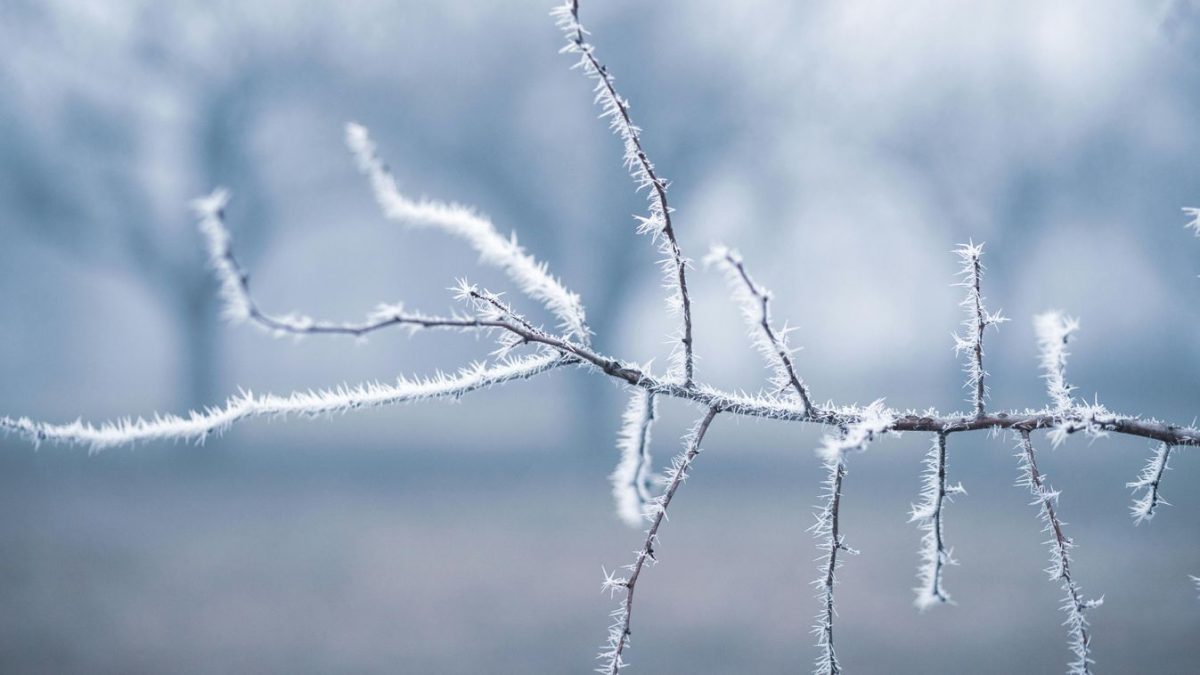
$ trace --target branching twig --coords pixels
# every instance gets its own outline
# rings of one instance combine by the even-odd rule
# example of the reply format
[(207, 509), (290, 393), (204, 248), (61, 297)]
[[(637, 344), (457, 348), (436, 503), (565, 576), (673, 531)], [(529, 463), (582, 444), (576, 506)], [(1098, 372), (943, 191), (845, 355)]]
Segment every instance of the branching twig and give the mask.
[(667, 181), (657, 174), (643, 147), (639, 128), (632, 121), (628, 103), (615, 89), (613, 77), (595, 55), (595, 48), (585, 39), (588, 32), (579, 22), (579, 0), (568, 0), (551, 12), (569, 42), (561, 51), (580, 55), (579, 65), (588, 77), (595, 80), (596, 102), (602, 110), (601, 117), (610, 119), (611, 127), (623, 141), (625, 166), (630, 171), (638, 190), (648, 189), (649, 217), (640, 218), (639, 233), (650, 233), (666, 257), (663, 263), (667, 278), (667, 285), (673, 291), (669, 298), (669, 307), (682, 313), (682, 333), (679, 337), (680, 351), (675, 352), (680, 362), (684, 387), (690, 387), (694, 377), (694, 367), (691, 302), (687, 287), (686, 270), (688, 263), (677, 240), (672, 221), (672, 210), (667, 201)]
[(648, 561), (657, 562), (655, 548), (658, 542), (658, 532), (665, 518), (669, 507), (679, 487), (686, 479), (693, 462), (701, 450), (700, 445), (713, 419), (720, 412), (715, 408), (709, 408), (705, 416), (700, 419), (685, 439), (685, 450), (674, 458), (671, 469), (666, 473), (667, 487), (663, 494), (652, 503), (647, 513), (650, 523), (641, 549), (635, 553), (635, 561), (626, 567), (629, 572), (629, 577), (619, 577), (606, 573), (603, 588), (613, 594), (624, 589), (624, 597), (616, 610), (612, 614), (614, 622), (610, 628), (607, 642), (598, 656), (603, 664), (596, 671), (616, 675), (625, 664), (622, 655), (631, 635), (631, 624), (634, 595), (637, 582)]
[(983, 267), (981, 261), (983, 246), (968, 242), (954, 251), (959, 256), (963, 266), (960, 272), (963, 278), (958, 285), (967, 288), (967, 293), (960, 305), (966, 309), (967, 318), (962, 322), (966, 331), (965, 335), (953, 334), (956, 352), (966, 352), (968, 356), (965, 366), (967, 381), (965, 385), (972, 393), (970, 398), (976, 417), (983, 417), (985, 413), (985, 402), (988, 390), (985, 382), (986, 374), (983, 365), (983, 339), (986, 326), (996, 326), (1008, 320), (999, 311), (993, 314), (986, 311), (981, 290)]
[(1160, 505), (1170, 505), (1161, 497), (1160, 484), (1165, 471), (1169, 469), (1169, 458), (1173, 448), (1168, 443), (1162, 443), (1136, 480), (1128, 483), (1127, 487), (1137, 490), (1145, 490), (1142, 496), (1135, 499), (1131, 509), (1131, 514), (1136, 524), (1140, 524), (1144, 521), (1150, 520), (1154, 517), (1156, 508)]
[(950, 549), (946, 546), (943, 534), (943, 515), (946, 500), (957, 494), (966, 494), (961, 484), (947, 485), (947, 457), (946, 434), (938, 433), (927, 456), (920, 504), (912, 506), (910, 522), (918, 522), (923, 530), (921, 560), (918, 575), (920, 585), (914, 589), (917, 595), (915, 603), (919, 609), (923, 610), (936, 604), (950, 602), (950, 597), (943, 588), (944, 566), (955, 564)]
[(1065, 534), (1055, 508), (1059, 497), (1059, 492), (1046, 487), (1044, 477), (1038, 470), (1035, 454), (1028, 429), (1019, 429), (1020, 453), (1022, 473), (1018, 485), (1028, 487), (1035, 498), (1034, 505), (1040, 506), (1046, 532), (1050, 533), (1051, 564), (1047, 571), (1051, 579), (1060, 581), (1066, 594), (1062, 607), (1068, 617), (1065, 623), (1068, 627), (1070, 647), (1076, 659), (1069, 664), (1069, 674), (1089, 675), (1092, 661), (1090, 654), (1090, 637), (1085, 612), (1103, 603), (1103, 597), (1092, 600), (1084, 600), (1079, 586), (1072, 577), (1071, 564), (1069, 553), (1074, 544)]
[(808, 389), (796, 372), (793, 363), (794, 351), (788, 344), (787, 336), (790, 331), (786, 326), (777, 332), (771, 325), (769, 307), (771, 292), (756, 284), (748, 274), (741, 256), (735, 251), (723, 246), (714, 246), (705, 262), (718, 265), (725, 270), (735, 297), (741, 306), (745, 320), (749, 326), (752, 341), (774, 372), (772, 383), (776, 390), (781, 391), (792, 388), (800, 399), (806, 411), (811, 411), (813, 406)]
[(233, 321), (250, 321), (255, 325), (277, 335), (291, 334), (296, 336), (326, 334), (336, 334), (362, 337), (369, 333), (392, 326), (403, 326), (412, 331), (431, 328), (447, 328), (465, 330), (487, 328), (478, 319), (467, 317), (440, 317), (408, 312), (400, 304), (382, 304), (361, 323), (340, 323), (317, 320), (305, 315), (271, 315), (260, 310), (250, 293), (248, 272), (241, 267), (233, 251), (231, 235), (224, 221), (224, 210), (230, 195), (225, 189), (218, 189), (209, 195), (192, 203), (199, 218), (199, 227), (205, 239), (212, 267), (220, 284), (220, 293), (224, 303), (224, 314)]

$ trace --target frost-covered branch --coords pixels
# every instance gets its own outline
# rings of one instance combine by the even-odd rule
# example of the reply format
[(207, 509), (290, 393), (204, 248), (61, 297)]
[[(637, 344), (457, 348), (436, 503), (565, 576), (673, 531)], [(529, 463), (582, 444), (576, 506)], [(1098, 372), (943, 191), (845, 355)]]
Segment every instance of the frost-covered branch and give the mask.
[(601, 108), (601, 118), (608, 118), (612, 129), (622, 140), (624, 147), (624, 161), (638, 190), (648, 189), (649, 212), (647, 217), (639, 217), (639, 233), (651, 235), (665, 257), (662, 262), (667, 286), (672, 291), (667, 300), (669, 308), (681, 314), (682, 326), (678, 341), (679, 348), (672, 354), (681, 370), (684, 386), (691, 386), (694, 377), (693, 334), (690, 298), (687, 287), (686, 270), (689, 264), (678, 243), (672, 221), (673, 209), (669, 206), (667, 195), (668, 182), (657, 174), (643, 147), (640, 135), (641, 129), (634, 124), (630, 115), (628, 102), (616, 91), (612, 75), (595, 55), (595, 48), (585, 39), (588, 32), (579, 22), (579, 0), (568, 0), (551, 12), (568, 41), (562, 52), (580, 55), (578, 65), (589, 78), (595, 81), (596, 102)]
[(816, 521), (810, 529), (818, 540), (818, 547), (826, 553), (819, 559), (821, 576), (814, 581), (821, 604), (813, 629), (820, 652), (816, 660), (814, 672), (818, 675), (835, 675), (841, 672), (834, 641), (834, 621), (836, 614), (834, 602), (834, 590), (836, 582), (836, 571), (840, 565), (838, 553), (857, 554), (855, 550), (848, 547), (840, 530), (840, 511), (843, 481), (846, 474), (846, 455), (851, 451), (864, 450), (868, 443), (891, 428), (894, 418), (879, 400), (862, 410), (861, 418), (855, 424), (847, 426), (838, 436), (826, 436), (818, 453), (828, 473), (824, 483), (823, 503), (816, 514)]
[(255, 417), (317, 416), (429, 399), (456, 398), (477, 390), (515, 380), (526, 379), (571, 362), (572, 358), (548, 353), (505, 361), (491, 366), (479, 363), (463, 369), (454, 375), (439, 374), (423, 379), (400, 378), (393, 384), (371, 383), (354, 386), (294, 393), (284, 396), (270, 394), (258, 396), (248, 391), (231, 398), (223, 406), (192, 413), (186, 417), (168, 414), (150, 418), (124, 419), (95, 426), (81, 421), (58, 425), (32, 421), (27, 418), (0, 417), (0, 428), (17, 433), (36, 444), (44, 442), (68, 443), (88, 446), (93, 451), (145, 441), (171, 440), (201, 442), (212, 434), (222, 432), (236, 422)]
[(734, 296), (742, 309), (743, 316), (749, 327), (751, 340), (774, 373), (771, 383), (778, 392), (792, 388), (800, 399), (806, 411), (811, 411), (813, 406), (808, 389), (796, 372), (793, 363), (795, 350), (789, 346), (787, 336), (791, 330), (786, 326), (778, 331), (772, 327), (770, 320), (770, 291), (756, 284), (747, 272), (743, 259), (736, 251), (722, 246), (714, 246), (706, 259), (706, 263), (719, 265), (725, 272)]
[(960, 273), (962, 280), (957, 284), (967, 289), (966, 297), (960, 304), (966, 311), (967, 316), (963, 323), (965, 335), (953, 334), (956, 353), (968, 353), (965, 368), (967, 379), (965, 386), (971, 391), (971, 401), (976, 417), (984, 417), (987, 388), (985, 381), (986, 375), (983, 365), (983, 339), (986, 326), (996, 326), (1008, 320), (999, 311), (993, 314), (986, 310), (981, 290), (982, 275), (984, 268), (981, 262), (983, 246), (968, 242), (954, 251), (959, 256), (962, 266)]
[(955, 494), (966, 494), (961, 484), (947, 485), (947, 450), (945, 433), (938, 433), (926, 458), (923, 487), (920, 494), (921, 502), (912, 507), (910, 522), (918, 522), (924, 533), (922, 539), (921, 562), (918, 572), (919, 586), (914, 589), (917, 595), (915, 603), (919, 609), (924, 610), (936, 604), (951, 602), (943, 587), (944, 567), (957, 563), (952, 559), (952, 553), (945, 543), (943, 530), (944, 503)]
[(653, 499), (650, 490), (652, 463), (650, 444), (651, 431), (656, 413), (656, 396), (642, 388), (634, 388), (631, 392), (629, 402), (623, 415), (617, 446), (620, 451), (620, 461), (611, 476), (614, 497), (617, 513), (621, 520), (632, 527), (638, 527), (644, 523), (647, 508)]
[(635, 552), (634, 562), (625, 568), (630, 574), (626, 577), (618, 577), (614, 574), (606, 573), (603, 588), (611, 593), (625, 592), (617, 609), (612, 612), (614, 622), (610, 627), (607, 641), (598, 656), (601, 664), (597, 672), (615, 675), (626, 665), (622, 656), (631, 636), (631, 624), (634, 595), (637, 583), (648, 561), (657, 562), (655, 550), (658, 543), (658, 532), (667, 515), (667, 511), (679, 487), (686, 479), (694, 461), (701, 451), (701, 443), (712, 421), (720, 410), (710, 407), (685, 438), (683, 451), (672, 460), (672, 467), (666, 473), (665, 478), (667, 487), (662, 495), (653, 500), (646, 513), (650, 523), (641, 549)]
[(1042, 370), (1048, 393), (1055, 412), (1067, 411), (1073, 407), (1072, 392), (1075, 388), (1066, 382), (1067, 347), (1071, 338), (1079, 328), (1079, 321), (1055, 311), (1040, 314), (1034, 317), (1034, 324), (1039, 350), (1039, 364)]
[(1160, 486), (1165, 471), (1169, 469), (1169, 458), (1173, 448), (1168, 443), (1161, 443), (1153, 456), (1135, 481), (1127, 483), (1127, 487), (1137, 490), (1144, 490), (1143, 494), (1134, 500), (1131, 510), (1131, 514), (1136, 524), (1140, 524), (1144, 521), (1150, 520), (1154, 517), (1156, 508), (1160, 505), (1170, 505), (1161, 497)]
[(1103, 604), (1103, 597), (1092, 600), (1083, 600), (1081, 589), (1072, 576), (1070, 551), (1075, 545), (1065, 534), (1056, 510), (1059, 492), (1047, 487), (1044, 476), (1038, 470), (1035, 454), (1028, 429), (1019, 429), (1020, 443), (1021, 474), (1017, 485), (1027, 487), (1036, 499), (1032, 504), (1040, 506), (1042, 519), (1045, 524), (1043, 531), (1052, 534), (1049, 543), (1051, 564), (1046, 570), (1052, 580), (1060, 581), (1066, 596), (1063, 601), (1062, 609), (1067, 613), (1068, 642), (1075, 659), (1070, 663), (1068, 672), (1073, 675), (1086, 675), (1091, 672), (1090, 637), (1085, 611)]
[(489, 219), (464, 206), (429, 200), (414, 201), (400, 194), (394, 177), (379, 157), (366, 128), (351, 122), (346, 129), (346, 142), (354, 155), (360, 170), (369, 178), (375, 197), (386, 217), (410, 225), (439, 229), (464, 240), (477, 251), (482, 262), (502, 269), (522, 292), (541, 303), (559, 319), (563, 330), (584, 345), (589, 344), (590, 336), (582, 303), (578, 295), (570, 291), (539, 262), (519, 245), (514, 234), (507, 238), (499, 234)]
[(205, 239), (211, 265), (220, 284), (220, 294), (224, 304), (224, 313), (232, 322), (249, 321), (261, 328), (276, 335), (297, 335), (339, 334), (359, 337), (390, 326), (402, 326), (413, 332), (421, 329), (442, 328), (469, 330), (487, 327), (479, 319), (468, 317), (440, 317), (405, 311), (401, 304), (381, 304), (363, 322), (353, 323), (323, 321), (301, 314), (274, 315), (263, 312), (251, 296), (249, 285), (249, 273), (239, 264), (232, 247), (232, 238), (224, 219), (224, 211), (229, 199), (229, 193), (223, 189), (218, 189), (209, 195), (192, 202), (199, 219), (199, 228)]

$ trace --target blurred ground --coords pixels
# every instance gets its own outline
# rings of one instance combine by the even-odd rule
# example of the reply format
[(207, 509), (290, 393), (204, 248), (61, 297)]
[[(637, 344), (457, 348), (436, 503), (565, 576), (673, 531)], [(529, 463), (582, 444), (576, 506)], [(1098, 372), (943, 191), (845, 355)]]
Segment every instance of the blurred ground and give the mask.
[[(612, 517), (602, 463), (547, 450), (496, 456), (404, 453), (338, 459), (334, 448), (305, 457), (281, 448), (245, 448), (203, 468), (144, 449), (85, 458), (79, 454), (6, 448), (0, 479), (0, 671), (25, 673), (422, 672), (455, 673), (582, 672), (602, 639), (612, 601), (599, 593), (600, 567), (624, 564), (640, 538)], [(1057, 605), (1061, 590), (1041, 573), (1046, 558), (1035, 510), (1013, 482), (1016, 470), (1005, 440), (951, 442), (954, 474), (971, 492), (948, 508), (946, 534), (962, 565), (948, 571), (947, 586), (959, 604), (919, 614), (910, 606), (918, 533), (907, 521), (923, 440), (887, 440), (853, 461), (846, 483), (845, 532), (862, 555), (849, 558), (841, 574), (837, 639), (845, 667), (855, 672), (1061, 672), (1067, 656)], [(664, 528), (661, 559), (639, 588), (631, 660), (638, 672), (773, 673), (806, 669), (814, 651), (808, 629), (817, 606), (807, 583), (816, 576), (814, 544), (806, 531), (820, 476), (806, 447), (748, 459), (726, 438), (713, 437)], [(1077, 543), (1076, 573), (1088, 594), (1106, 594), (1105, 605), (1092, 613), (1100, 672), (1194, 673), (1200, 604), (1186, 576), (1200, 566), (1200, 529), (1195, 518), (1194, 457), (1182, 452), (1163, 489), (1172, 503), (1150, 524), (1135, 528), (1127, 519), (1125, 481), (1143, 460), (1141, 447), (1102, 442), (1045, 452), (1046, 470), (1063, 493), (1062, 512)], [(230, 450), (224, 440), (205, 450)]]

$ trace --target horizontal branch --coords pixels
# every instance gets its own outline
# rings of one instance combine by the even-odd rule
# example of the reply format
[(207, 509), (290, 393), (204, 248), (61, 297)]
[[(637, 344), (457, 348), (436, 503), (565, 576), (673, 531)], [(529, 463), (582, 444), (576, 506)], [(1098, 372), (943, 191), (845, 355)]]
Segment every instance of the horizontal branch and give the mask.
[(353, 323), (324, 321), (298, 314), (274, 315), (261, 310), (250, 293), (249, 274), (239, 263), (232, 246), (232, 237), (224, 219), (224, 211), (229, 199), (229, 192), (219, 188), (207, 196), (196, 200), (191, 204), (199, 217), (199, 228), (205, 239), (210, 260), (220, 285), (220, 294), (224, 304), (224, 314), (234, 322), (249, 321), (261, 328), (278, 335), (288, 334), (297, 336), (327, 334), (361, 337), (369, 333), (393, 326), (403, 326), (411, 330), (442, 328), (468, 330), (486, 328), (484, 322), (468, 317), (439, 317), (407, 312), (399, 305), (382, 304), (362, 322)]

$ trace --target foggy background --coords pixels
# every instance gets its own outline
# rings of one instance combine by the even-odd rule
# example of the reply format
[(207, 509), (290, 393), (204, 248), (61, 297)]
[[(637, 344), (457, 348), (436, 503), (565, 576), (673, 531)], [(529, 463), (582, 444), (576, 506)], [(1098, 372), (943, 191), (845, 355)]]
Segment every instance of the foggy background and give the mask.
[[(0, 413), (61, 421), (180, 411), (221, 402), (238, 388), (277, 393), (456, 368), (493, 348), (470, 335), (379, 333), (364, 345), (341, 339), (275, 340), (247, 326), (224, 326), (187, 201), (223, 184), (234, 193), (228, 221), (263, 308), (352, 321), (384, 301), (442, 314), (458, 276), (500, 291), (510, 287), (457, 241), (384, 221), (341, 142), (347, 120), (368, 125), (404, 191), (478, 206), (583, 296), (600, 350), (664, 368), (669, 330), (654, 248), (633, 229), (645, 206), (621, 166), (620, 153), (548, 14), (552, 2), (81, 2), (0, 0)], [(1082, 317), (1068, 379), (1112, 409), (1190, 424), (1200, 402), (1200, 242), (1184, 229), (1180, 206), (1200, 206), (1200, 2), (810, 2), (585, 2), (582, 15), (666, 178), (684, 251), (699, 260), (714, 241), (740, 248), (756, 278), (776, 292), (775, 318), (797, 326), (798, 367), (818, 400), (960, 410), (966, 393), (950, 336), (961, 319), (953, 247), (970, 239), (986, 242), (988, 305), (1015, 319), (985, 337), (993, 409), (1043, 406), (1031, 315), (1052, 308)], [(642, 536), (617, 522), (608, 494), (622, 390), (599, 377), (565, 371), (450, 402), (359, 412), (326, 420), (251, 421), (200, 447), (153, 444), (97, 454), (0, 438), (0, 671), (37, 673), (412, 672), (587, 672), (616, 602), (600, 594), (601, 569), (627, 564)], [(920, 532), (907, 520), (928, 438), (886, 439), (850, 461), (843, 515), (848, 544), (863, 551), (839, 572), (837, 648), (848, 672), (1061, 672), (1068, 658), (1057, 583), (1047, 582), (1045, 536), (1017, 476), (1011, 438), (951, 437), (951, 476), (970, 492), (947, 508), (946, 535), (960, 563), (945, 578), (957, 605), (918, 614), (911, 605)], [(774, 673), (810, 667), (817, 547), (807, 531), (819, 493), (818, 428), (719, 417), (661, 536), (660, 561), (639, 586), (630, 659), (637, 672)], [(1187, 574), (1200, 574), (1200, 464), (1187, 448), (1175, 454), (1162, 491), (1172, 505), (1137, 529), (1127, 515), (1132, 481), (1153, 449), (1140, 439), (1073, 440), (1056, 450), (1035, 436), (1076, 548), (1074, 569), (1087, 594), (1106, 598), (1091, 615), (1099, 672), (1195, 672), (1200, 602)], [(765, 373), (718, 273), (692, 273), (699, 379), (722, 387), (758, 389)], [(653, 450), (665, 463), (698, 410), (664, 401)]]

